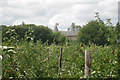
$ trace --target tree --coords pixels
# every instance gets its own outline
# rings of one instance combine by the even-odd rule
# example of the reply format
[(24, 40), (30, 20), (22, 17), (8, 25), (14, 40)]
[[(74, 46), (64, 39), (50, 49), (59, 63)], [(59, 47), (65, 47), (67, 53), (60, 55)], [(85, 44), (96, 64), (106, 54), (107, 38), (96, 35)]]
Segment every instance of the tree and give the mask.
[(66, 38), (67, 37), (63, 36), (60, 32), (55, 32), (54, 35), (54, 42), (57, 44), (62, 43), (63, 44), (65, 42)]
[(106, 19), (106, 24), (105, 25), (108, 31), (107, 34), (107, 39), (109, 43), (109, 44), (114, 45), (115, 45), (117, 38), (116, 31), (116, 27), (112, 24), (111, 19)]
[[(75, 30), (75, 31), (79, 31), (81, 28), (81, 26), (79, 25), (77, 25), (73, 27)], [(69, 31), (70, 29), (71, 28), (66, 29)]]
[(52, 30), (47, 27), (41, 26), (35, 26), (37, 27), (33, 27), (34, 33), (33, 33), (35, 37), (34, 41), (35, 39), (35, 43), (36, 41), (41, 39), (41, 40), (44, 44), (47, 40), (49, 42), (47, 43), (52, 43), (53, 41), (53, 34)]
[(25, 35), (30, 38), (30, 37), (33, 38), (34, 38), (34, 42), (38, 41), (36, 40), (41, 40), (43, 43), (47, 41), (47, 39), (49, 43), (52, 43), (53, 41), (53, 36), (54, 38), (52, 30), (47, 27), (40, 25), (42, 26), (37, 26), (33, 24), (24, 24), (24, 27), (22, 27), (19, 25), (12, 26), (8, 26), (8, 27), (3, 25), (2, 27), (2, 31), (3, 37), (2, 35), (3, 39), (2, 37), (4, 43), (4, 39), (5, 37), (9, 39), (14, 35), (10, 35), (5, 32), (8, 32), (10, 28), (10, 30), (15, 30), (15, 32), (19, 37), (18, 36), (19, 40), (24, 39), (25, 39)]
[(77, 25), (74, 27), (75, 31), (79, 31), (81, 28), (81, 26), (79, 25)]
[[(2, 38), (3, 36), (2, 41), (4, 42), (10, 39), (13, 35), (13, 34), (9, 31), (12, 30), (10, 31), (14, 30), (15, 32), (13, 33), (16, 33), (17, 37), (17, 39), (21, 41), (23, 38), (25, 40), (26, 38), (28, 42), (31, 40), (33, 40), (36, 44), (37, 40), (41, 40), (44, 44), (47, 40), (48, 44), (49, 44), (53, 43), (53, 39), (57, 45), (59, 43), (64, 43), (66, 38), (64, 37), (66, 36), (64, 36), (59, 33), (53, 33), (53, 31), (49, 28), (45, 26), (42, 25), (38, 26), (37, 26), (33, 24), (24, 24), (24, 25), (22, 28), (21, 25), (7, 26), (2, 25), (2, 36), (3, 34)], [(9, 32), (10, 32), (10, 34), (6, 33)], [(11, 33), (12, 35), (10, 35)]]
[(101, 23), (99, 21), (95, 20), (96, 21), (91, 21), (86, 24), (86, 25), (81, 28), (78, 34), (78, 41), (83, 43), (88, 44), (90, 42), (91, 42), (98, 45), (103, 45), (107, 43), (107, 39), (106, 35), (107, 29), (104, 25), (103, 21), (102, 23), (103, 25), (98, 24)]

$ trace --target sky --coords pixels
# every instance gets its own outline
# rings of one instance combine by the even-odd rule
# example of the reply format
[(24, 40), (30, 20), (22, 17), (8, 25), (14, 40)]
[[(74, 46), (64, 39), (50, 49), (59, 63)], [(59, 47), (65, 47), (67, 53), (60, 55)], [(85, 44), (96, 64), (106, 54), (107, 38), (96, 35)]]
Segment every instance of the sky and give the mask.
[(100, 16), (100, 18), (104, 21), (106, 21), (106, 19), (110, 18), (112, 23), (115, 25), (117, 23), (118, 19), (118, 1), (120, 0), (0, 0), (0, 24), (5, 25), (18, 25), (22, 23), (23, 20), (25, 23), (26, 24), (31, 24), (42, 25), (47, 26), (52, 29), (54, 28), (55, 23), (59, 23), (58, 29), (61, 31), (66, 31), (68, 27), (69, 28), (72, 23), (74, 23), (77, 25), (84, 25), (91, 20), (95, 20), (95, 12), (98, 12)]

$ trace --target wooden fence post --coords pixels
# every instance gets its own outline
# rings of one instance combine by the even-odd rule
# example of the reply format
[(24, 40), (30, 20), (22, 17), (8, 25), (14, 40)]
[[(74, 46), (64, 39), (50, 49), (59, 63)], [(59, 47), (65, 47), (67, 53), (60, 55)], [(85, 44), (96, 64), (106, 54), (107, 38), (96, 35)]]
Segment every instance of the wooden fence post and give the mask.
[(49, 75), (49, 53), (50, 49), (48, 47), (47, 49), (47, 53), (48, 53), (47, 58), (48, 60), (47, 65), (48, 77)]
[(49, 61), (49, 48), (47, 48), (48, 56), (48, 63)]
[(91, 74), (91, 51), (87, 50), (85, 50), (85, 76), (89, 77)]
[(62, 48), (60, 48), (60, 55), (59, 64), (60, 72), (61, 70), (62, 62), (61, 64), (62, 58)]

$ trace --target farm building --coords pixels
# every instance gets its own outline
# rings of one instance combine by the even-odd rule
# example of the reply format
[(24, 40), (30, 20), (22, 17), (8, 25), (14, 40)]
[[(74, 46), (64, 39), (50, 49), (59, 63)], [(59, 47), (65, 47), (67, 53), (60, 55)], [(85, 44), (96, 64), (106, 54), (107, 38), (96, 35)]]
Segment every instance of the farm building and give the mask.
[[(76, 40), (77, 39), (78, 31), (75, 31), (74, 27), (75, 25), (75, 23), (72, 23), (70, 27), (70, 30), (68, 31), (60, 31), (61, 33), (62, 34), (68, 37), (68, 38), (72, 40)], [(56, 23), (53, 30), (55, 32), (59, 31), (57, 27), (57, 26), (60, 24)]]

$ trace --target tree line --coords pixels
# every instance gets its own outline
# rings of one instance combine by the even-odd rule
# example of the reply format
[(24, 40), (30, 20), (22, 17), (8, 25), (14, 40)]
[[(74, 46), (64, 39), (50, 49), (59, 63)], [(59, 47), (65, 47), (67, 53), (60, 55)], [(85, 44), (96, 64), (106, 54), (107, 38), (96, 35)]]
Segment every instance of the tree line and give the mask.
[[(92, 43), (99, 45), (103, 45), (107, 44), (105, 45), (115, 44), (117, 39), (120, 39), (120, 24), (118, 23), (115, 25), (114, 26), (111, 22), (111, 19), (106, 19), (106, 23), (100, 18), (99, 13), (96, 13), (96, 17), (95, 15), (96, 20), (92, 20), (87, 23), (88, 24), (83, 25), (83, 27), (79, 26), (77, 26), (76, 25), (75, 30), (79, 30), (78, 37), (76, 42), (79, 43), (87, 44)], [(53, 43), (60, 44), (66, 43), (64, 42), (69, 41), (68, 38), (63, 35), (59, 32), (54, 33), (51, 29), (47, 27), (42, 25), (38, 26), (37, 26), (34, 24), (24, 24), (24, 26), (19, 25), (9, 26), (1, 25), (2, 27), (2, 40), (3, 42), (7, 41), (11, 42), (10, 40), (14, 41), (15, 39), (20, 41), (26, 39), (28, 40), (26, 41), (30, 41), (33, 40), (36, 44), (37, 40), (41, 40), (43, 43), (48, 42), (49, 44)]]
[(54, 33), (51, 29), (47, 27), (42, 25), (38, 26), (37, 26), (34, 24), (24, 24), (24, 26), (19, 25), (9, 26), (2, 25), (2, 42), (11, 42), (10, 40), (14, 41), (15, 40), (20, 40), (18, 41), (25, 40), (25, 38), (28, 42), (32, 40), (33, 40), (36, 44), (37, 40), (41, 40), (42, 43), (48, 42), (48, 44), (55, 43), (57, 44), (65, 42), (66, 37), (60, 34), (60, 32), (58, 32)]

